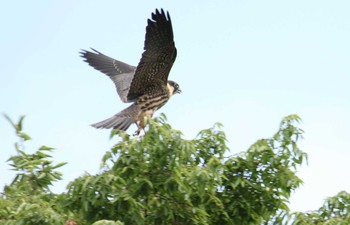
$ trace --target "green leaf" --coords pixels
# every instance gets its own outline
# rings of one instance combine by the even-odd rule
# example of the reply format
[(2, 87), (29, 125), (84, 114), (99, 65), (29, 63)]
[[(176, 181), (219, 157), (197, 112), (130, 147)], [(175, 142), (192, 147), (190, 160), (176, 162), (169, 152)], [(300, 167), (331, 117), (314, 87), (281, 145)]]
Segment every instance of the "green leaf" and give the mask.
[(56, 165), (52, 167), (51, 168), (51, 169), (55, 169), (63, 166), (67, 164), (67, 162), (63, 162), (59, 163)]
[(51, 157), (51, 156), (40, 151), (37, 151), (36, 154), (42, 159)]
[(17, 124), (18, 130), (21, 131), (22, 131), (23, 121), (25, 117), (23, 114), (22, 116), (20, 116), (19, 122)]
[(42, 178), (46, 177), (46, 173), (41, 173), (38, 177), (38, 179), (44, 179)]
[(19, 137), (24, 139), (26, 141), (31, 139), (30, 136), (25, 133), (21, 132), (19, 132), (18, 135)]
[(43, 145), (43, 146), (40, 147), (39, 150), (46, 151), (50, 151), (54, 149), (54, 148)]
[(15, 129), (17, 133), (19, 130), (20, 132), (19, 128), (11, 119), (7, 114), (3, 113), (3, 115), (7, 120), (7, 122), (8, 120)]

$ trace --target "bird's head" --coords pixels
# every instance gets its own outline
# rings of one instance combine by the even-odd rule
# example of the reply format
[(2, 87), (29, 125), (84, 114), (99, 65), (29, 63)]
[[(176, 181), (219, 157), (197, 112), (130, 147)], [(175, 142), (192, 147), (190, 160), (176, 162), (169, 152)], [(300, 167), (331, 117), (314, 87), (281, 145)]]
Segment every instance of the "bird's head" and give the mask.
[(171, 95), (172, 95), (176, 93), (181, 93), (181, 90), (179, 86), (176, 82), (169, 80), (168, 82), (168, 86), (167, 84), (170, 94)]

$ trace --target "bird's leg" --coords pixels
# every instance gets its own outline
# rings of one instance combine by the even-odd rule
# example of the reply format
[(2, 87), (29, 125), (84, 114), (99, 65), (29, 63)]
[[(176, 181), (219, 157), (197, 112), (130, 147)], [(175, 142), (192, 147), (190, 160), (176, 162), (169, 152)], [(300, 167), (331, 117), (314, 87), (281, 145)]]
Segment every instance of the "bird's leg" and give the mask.
[(135, 136), (139, 135), (142, 128), (140, 126), (136, 121), (135, 124), (136, 124), (138, 128), (133, 134), (133, 136)]
[(144, 133), (145, 136), (146, 132), (145, 128), (148, 120), (151, 116), (146, 116), (148, 115), (144, 116), (143, 120), (140, 122), (140, 129), (142, 129)]
[(146, 133), (145, 127), (147, 122), (148, 117), (146, 116), (144, 116), (142, 120), (139, 121), (139, 123), (136, 123), (138, 127), (138, 129), (139, 130), (135, 131), (134, 136), (137, 135), (139, 135), (142, 129), (145, 135)]

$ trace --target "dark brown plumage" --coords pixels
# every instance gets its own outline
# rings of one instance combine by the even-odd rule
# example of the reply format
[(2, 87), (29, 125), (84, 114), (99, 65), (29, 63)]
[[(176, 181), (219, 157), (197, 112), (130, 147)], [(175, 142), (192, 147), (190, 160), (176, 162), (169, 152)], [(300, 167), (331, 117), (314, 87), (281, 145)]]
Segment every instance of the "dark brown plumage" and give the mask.
[(109, 57), (93, 49), (94, 52), (82, 50), (81, 55), (89, 65), (109, 76), (115, 84), (118, 94), (123, 102), (133, 102), (135, 103), (112, 117), (108, 119), (92, 125), (97, 128), (112, 128), (126, 131), (133, 122), (137, 123), (138, 129), (134, 134), (139, 134), (140, 130), (144, 128), (147, 117), (152, 117), (153, 113), (165, 104), (174, 93), (180, 93), (179, 85), (173, 81), (168, 81), (169, 73), (176, 58), (176, 48), (173, 39), (173, 33), (171, 21), (169, 13), (165, 13), (162, 9), (152, 13), (152, 19), (148, 19), (148, 24), (146, 28), (146, 35), (144, 45), (144, 51), (137, 67), (132, 66)]

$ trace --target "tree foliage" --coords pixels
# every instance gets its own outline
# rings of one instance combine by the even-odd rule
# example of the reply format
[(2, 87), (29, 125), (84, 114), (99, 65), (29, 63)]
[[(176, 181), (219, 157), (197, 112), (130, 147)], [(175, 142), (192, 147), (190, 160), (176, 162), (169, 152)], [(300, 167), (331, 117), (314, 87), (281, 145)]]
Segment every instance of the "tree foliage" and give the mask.
[(84, 174), (68, 184), (66, 192), (59, 194), (52, 193), (49, 188), (54, 181), (60, 180), (62, 175), (56, 170), (65, 163), (54, 164), (49, 158), (52, 148), (43, 146), (32, 154), (26, 153), (21, 146), (31, 138), (22, 131), (23, 116), (18, 123), (14, 123), (7, 117), (20, 139), (16, 146), (17, 154), (9, 159), (10, 164), (17, 174), (12, 183), (5, 187), (0, 200), (0, 224), (58, 224), (77, 225), (92, 224), (96, 225), (149, 224), (230, 224), (234, 225), (267, 224), (311, 224), (316, 221), (327, 221), (336, 218), (347, 218), (349, 197), (345, 192), (333, 199), (328, 199), (324, 206), (314, 215), (303, 213), (288, 214), (287, 204), (290, 195), (302, 182), (296, 175), (296, 169), (307, 159), (307, 155), (299, 149), (297, 143), (302, 137), (303, 132), (297, 125), (301, 118), (295, 115), (287, 116), (282, 121), (276, 134), (270, 138), (258, 140), (248, 150), (238, 154), (230, 155), (225, 134), (218, 123), (211, 128), (200, 131), (196, 138), (190, 140), (184, 139), (180, 131), (173, 129), (167, 122), (164, 114), (160, 117), (150, 120), (148, 132), (142, 137), (132, 137), (123, 132), (112, 131), (111, 138), (117, 139), (115, 145), (103, 156), (100, 171), (96, 174)]
[(296, 212), (292, 213), (289, 220), (292, 222), (292, 225), (315, 225), (313, 224), (322, 225), (346, 225), (350, 224), (350, 193), (344, 191), (340, 191), (336, 196), (327, 198), (322, 206), (318, 210), (305, 212)]
[(0, 199), (0, 224), (32, 225), (43, 224), (43, 225), (60, 224), (64, 224), (64, 214), (60, 207), (56, 207), (57, 201), (57, 196), (50, 191), (49, 186), (54, 182), (62, 178), (62, 174), (55, 170), (66, 163), (61, 163), (54, 165), (50, 158), (50, 154), (53, 148), (42, 146), (32, 154), (26, 153), (23, 148), (24, 142), (31, 140), (30, 136), (22, 131), (22, 123), (25, 116), (21, 116), (18, 123), (14, 123), (6, 114), (5, 116), (15, 129), (17, 136), (21, 139), (14, 144), (18, 155), (11, 156), (8, 161), (13, 170), (18, 173), (10, 185), (6, 185)]

